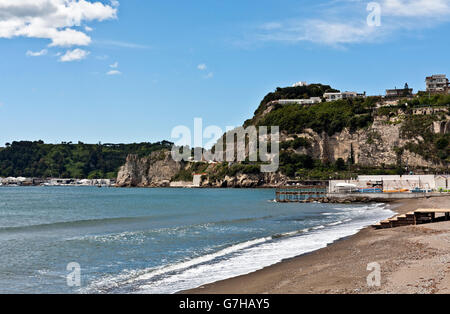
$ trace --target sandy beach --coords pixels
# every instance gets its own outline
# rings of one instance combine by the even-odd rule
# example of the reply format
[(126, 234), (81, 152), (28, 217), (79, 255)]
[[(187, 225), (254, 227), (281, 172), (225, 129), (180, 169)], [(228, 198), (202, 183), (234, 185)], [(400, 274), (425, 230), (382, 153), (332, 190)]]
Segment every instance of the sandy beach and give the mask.
[[(416, 226), (409, 226), (392, 229), (376, 230), (370, 227), (349, 238), (341, 240), (323, 249), (285, 261), (250, 274), (218, 282), (184, 292), (195, 294), (350, 294), (385, 293), (419, 294), (450, 293), (450, 221)], [(402, 214), (421, 208), (450, 208), (450, 196), (426, 199), (408, 200), (391, 204), (395, 212)], [(367, 269), (367, 265), (376, 262), (381, 266), (381, 286), (369, 288), (367, 284), (367, 277), (370, 273)]]

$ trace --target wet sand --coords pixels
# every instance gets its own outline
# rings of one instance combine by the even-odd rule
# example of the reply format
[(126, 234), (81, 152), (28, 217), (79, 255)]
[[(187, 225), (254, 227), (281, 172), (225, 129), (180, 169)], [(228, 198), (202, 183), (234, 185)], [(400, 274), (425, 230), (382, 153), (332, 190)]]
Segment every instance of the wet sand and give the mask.
[[(364, 229), (354, 236), (336, 242), (323, 249), (285, 261), (250, 274), (222, 281), (184, 292), (195, 294), (342, 294), (379, 293), (450, 293), (450, 221), (439, 223), (380, 230), (369, 228)], [(393, 203), (394, 211), (403, 214), (419, 208), (450, 208), (450, 196), (426, 199), (410, 200)], [(371, 273), (367, 269), (367, 264), (377, 262), (381, 267), (381, 286), (369, 288), (367, 284), (367, 276)]]

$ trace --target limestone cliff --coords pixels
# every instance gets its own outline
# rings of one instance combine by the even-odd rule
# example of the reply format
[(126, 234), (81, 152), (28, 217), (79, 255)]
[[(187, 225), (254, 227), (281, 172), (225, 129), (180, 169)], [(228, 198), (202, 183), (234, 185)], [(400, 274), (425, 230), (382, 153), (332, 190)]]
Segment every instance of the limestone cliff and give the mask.
[(234, 176), (225, 176), (223, 179), (211, 180), (207, 178), (202, 182), (202, 187), (225, 188), (246, 188), (269, 187), (275, 187), (285, 185), (288, 179), (287, 177), (279, 173), (271, 173), (249, 174), (239, 173)]
[(122, 187), (158, 187), (169, 186), (171, 179), (184, 167), (183, 163), (175, 162), (171, 157), (170, 151), (160, 151), (154, 152), (148, 157), (140, 158), (136, 155), (128, 155), (125, 165), (120, 168), (117, 179), (117, 186)]
[[(368, 167), (379, 167), (385, 165), (394, 165), (398, 164), (407, 165), (411, 167), (421, 167), (444, 168), (449, 167), (447, 162), (434, 158), (427, 159), (420, 155), (407, 149), (412, 144), (419, 145), (426, 145), (425, 140), (419, 135), (413, 137), (409, 137), (402, 135), (402, 129), (403, 123), (396, 118), (391, 119), (383, 117), (376, 117), (372, 125), (366, 128), (358, 130), (352, 133), (347, 129), (330, 136), (324, 132), (319, 134), (310, 129), (305, 130), (305, 132), (298, 134), (284, 134), (281, 141), (287, 141), (292, 140), (296, 137), (302, 137), (308, 140), (310, 144), (308, 148), (302, 147), (295, 151), (299, 154), (305, 154), (325, 162), (335, 162), (340, 158), (346, 161), (353, 158), (355, 164)], [(450, 117), (447, 115), (446, 120), (442, 121), (434, 122), (431, 131), (436, 134), (450, 134)]]

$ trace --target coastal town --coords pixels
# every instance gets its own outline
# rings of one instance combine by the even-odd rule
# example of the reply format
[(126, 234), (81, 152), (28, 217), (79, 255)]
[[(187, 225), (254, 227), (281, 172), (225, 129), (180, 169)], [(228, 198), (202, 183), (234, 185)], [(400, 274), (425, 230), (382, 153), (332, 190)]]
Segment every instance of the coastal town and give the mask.
[(0, 178), (0, 186), (16, 187), (23, 186), (86, 186), (109, 187), (113, 187), (115, 184), (115, 179), (72, 179), (50, 178), (45, 179), (37, 178), (15, 177), (8, 177), (6, 178)]

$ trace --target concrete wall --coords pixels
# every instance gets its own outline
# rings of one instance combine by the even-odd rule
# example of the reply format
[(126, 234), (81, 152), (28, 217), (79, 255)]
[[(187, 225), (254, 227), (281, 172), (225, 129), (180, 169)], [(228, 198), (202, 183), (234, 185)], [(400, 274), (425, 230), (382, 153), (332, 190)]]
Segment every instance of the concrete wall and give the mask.
[(177, 181), (179, 182), (172, 182), (170, 183), (170, 187), (177, 188), (182, 188), (193, 187), (193, 182)]
[(434, 175), (407, 175), (399, 176), (395, 175), (391, 176), (385, 175), (387, 176), (359, 176), (358, 179), (360, 181), (365, 182), (384, 181), (384, 188), (389, 190), (394, 189), (413, 189), (417, 187), (427, 189), (436, 189), (436, 183)]
[(334, 199), (347, 199), (350, 197), (358, 199), (368, 199), (374, 201), (380, 201), (380, 202), (397, 200), (402, 199), (409, 199), (424, 198), (429, 194), (421, 193), (356, 193), (351, 195), (344, 193), (335, 193), (333, 194), (329, 194), (328, 197)]

